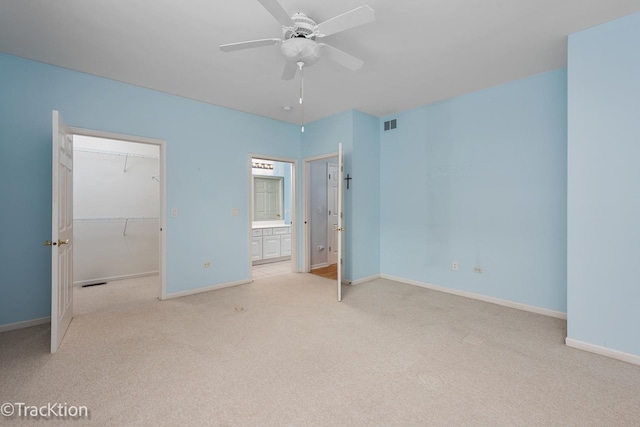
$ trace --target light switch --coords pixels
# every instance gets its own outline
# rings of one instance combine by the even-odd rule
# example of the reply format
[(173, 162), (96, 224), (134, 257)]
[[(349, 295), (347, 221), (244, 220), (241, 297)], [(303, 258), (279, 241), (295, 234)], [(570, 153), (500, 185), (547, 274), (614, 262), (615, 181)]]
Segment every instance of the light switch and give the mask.
[(177, 213), (177, 208), (173, 208), (171, 211), (171, 216), (173, 217), (177, 217), (178, 211)]

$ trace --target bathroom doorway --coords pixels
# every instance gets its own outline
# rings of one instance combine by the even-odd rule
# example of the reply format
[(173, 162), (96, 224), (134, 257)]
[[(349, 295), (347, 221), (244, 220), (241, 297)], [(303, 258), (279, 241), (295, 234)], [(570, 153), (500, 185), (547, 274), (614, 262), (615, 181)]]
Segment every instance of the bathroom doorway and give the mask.
[(293, 272), (297, 272), (297, 244), (295, 188), (296, 176), (296, 161), (268, 156), (252, 155), (250, 159), (250, 212), (249, 216), (250, 226), (250, 262), (251, 276), (254, 280)]

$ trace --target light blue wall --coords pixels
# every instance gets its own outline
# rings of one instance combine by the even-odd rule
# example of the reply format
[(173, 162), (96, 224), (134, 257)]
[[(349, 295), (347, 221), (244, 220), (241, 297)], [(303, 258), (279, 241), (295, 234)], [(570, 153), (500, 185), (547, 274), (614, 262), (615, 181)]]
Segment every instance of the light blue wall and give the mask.
[[(51, 110), (58, 109), (70, 126), (163, 139), (167, 141), (167, 209), (178, 208), (178, 218), (167, 217), (167, 291), (173, 293), (249, 278), (248, 194), (249, 184), (249, 152), (262, 153), (289, 158), (300, 158), (300, 134), (298, 126), (235, 111), (7, 55), (0, 54), (0, 199), (5, 207), (1, 216), (6, 228), (0, 243), (1, 276), (0, 281), (0, 325), (48, 316), (50, 312), (50, 289), (51, 251), (41, 244), (51, 236)], [(211, 269), (201, 268), (204, 261), (212, 261)], [(240, 209), (240, 216), (232, 217), (232, 208)], [(224, 84), (212, 78), (211, 85)]]
[(632, 15), (571, 35), (569, 39), (568, 94), (569, 117), (568, 168), (568, 337), (583, 342), (640, 356), (640, 325), (640, 196), (640, 76), (640, 12)]
[(349, 167), (345, 167), (345, 176), (348, 172), (352, 178), (349, 190), (345, 190), (348, 211), (346, 234), (352, 237), (350, 258), (352, 267), (350, 280), (359, 280), (380, 274), (380, 170), (381, 166), (380, 149), (380, 122), (379, 118), (354, 110), (353, 115), (353, 153)]
[[(566, 69), (560, 69), (384, 118), (398, 118), (397, 129), (381, 133), (381, 270), (384, 274), (512, 301), (561, 312), (566, 311)], [(451, 267), (454, 261), (459, 262), (459, 270), (454, 272)], [(473, 273), (474, 266), (481, 266), (483, 273)]]
[(301, 156), (303, 159), (328, 154), (335, 154), (338, 150), (338, 144), (342, 143), (345, 151), (352, 146), (353, 141), (353, 110), (349, 110), (309, 123), (305, 127), (305, 132), (301, 134)]

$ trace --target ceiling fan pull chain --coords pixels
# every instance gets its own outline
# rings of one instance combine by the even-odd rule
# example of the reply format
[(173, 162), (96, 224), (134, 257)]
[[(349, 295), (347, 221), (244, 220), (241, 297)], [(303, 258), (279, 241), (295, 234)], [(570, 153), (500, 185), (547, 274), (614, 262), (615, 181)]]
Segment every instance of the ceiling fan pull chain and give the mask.
[(301, 108), (301, 132), (305, 133), (304, 132), (304, 105), (303, 101), (304, 87), (304, 83), (303, 72), (304, 62), (301, 61), (297, 63), (297, 64), (300, 70), (300, 97), (299, 101)]

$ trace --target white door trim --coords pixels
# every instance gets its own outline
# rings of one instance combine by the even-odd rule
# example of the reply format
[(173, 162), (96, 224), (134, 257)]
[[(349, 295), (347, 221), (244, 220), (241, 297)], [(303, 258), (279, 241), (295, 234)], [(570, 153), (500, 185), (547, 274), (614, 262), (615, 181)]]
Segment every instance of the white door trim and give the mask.
[(252, 259), (252, 232), (253, 192), (253, 184), (252, 161), (254, 158), (284, 163), (289, 163), (292, 165), (291, 186), (291, 205), (292, 209), (291, 214), (291, 271), (295, 273), (299, 271), (298, 264), (298, 218), (298, 202), (297, 191), (298, 161), (294, 159), (264, 154), (253, 153), (249, 153), (248, 157), (247, 166), (248, 179), (249, 183), (248, 188), (248, 210), (247, 214), (248, 226), (247, 254), (248, 262), (249, 279), (252, 280), (252, 270), (253, 266)]
[(310, 249), (310, 229), (309, 225), (311, 212), (310, 187), (311, 183), (310, 174), (310, 165), (313, 161), (337, 158), (339, 152), (334, 152), (303, 159), (303, 191), (302, 195), (303, 203), (302, 210), (303, 208), (303, 237), (302, 241), (303, 253), (303, 263), (301, 271), (306, 273), (310, 272), (311, 268), (310, 258), (311, 254)]
[(127, 142), (140, 143), (159, 146), (160, 192), (160, 207), (159, 218), (160, 222), (159, 249), (160, 256), (159, 263), (159, 278), (160, 282), (158, 299), (163, 300), (167, 299), (166, 280), (166, 231), (167, 227), (166, 220), (166, 193), (167, 189), (166, 158), (166, 140), (108, 132), (96, 130), (74, 127), (70, 127), (71, 132), (75, 135), (116, 140)]
[(339, 303), (342, 299), (342, 286), (344, 263), (344, 233), (345, 229), (344, 224), (344, 191), (343, 187), (344, 177), (344, 155), (342, 143), (338, 143), (338, 213), (339, 211), (337, 228), (338, 234), (338, 241), (337, 288), (337, 298)]

